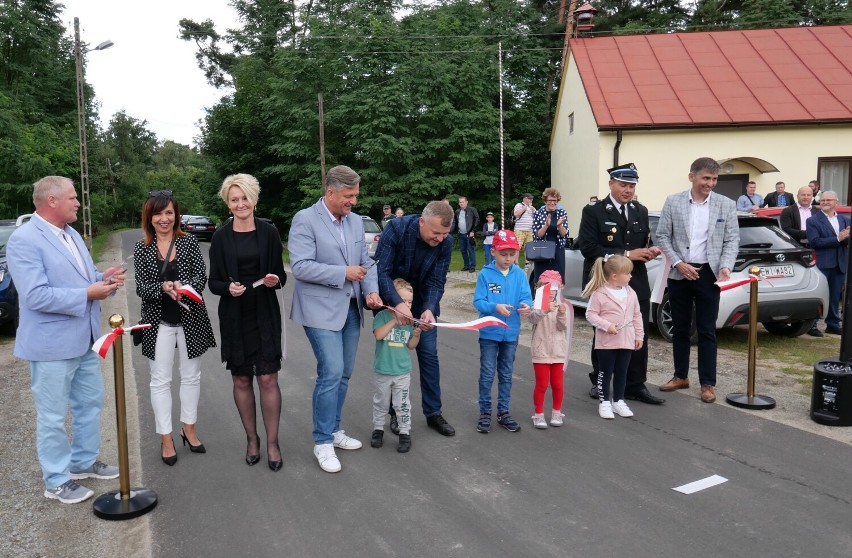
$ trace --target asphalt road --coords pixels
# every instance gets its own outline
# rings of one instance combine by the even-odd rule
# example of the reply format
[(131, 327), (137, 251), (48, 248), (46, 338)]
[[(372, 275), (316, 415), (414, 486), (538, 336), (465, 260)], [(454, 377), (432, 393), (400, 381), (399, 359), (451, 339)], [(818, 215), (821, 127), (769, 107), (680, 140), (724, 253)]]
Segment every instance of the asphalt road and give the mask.
[[(200, 456), (178, 446), (179, 461), (173, 468), (162, 464), (148, 394), (148, 362), (137, 348), (132, 351), (138, 394), (143, 479), (138, 483), (159, 493), (159, 505), (149, 516), (154, 556), (486, 556), (669, 557), (768, 556), (849, 557), (852, 553), (852, 481), (849, 474), (852, 447), (737, 411), (722, 404), (710, 405), (680, 394), (671, 394), (663, 407), (634, 404), (635, 418), (605, 421), (597, 417), (596, 402), (588, 398), (587, 366), (573, 365), (566, 380), (565, 427), (534, 430), (529, 420), (533, 386), (529, 350), (521, 345), (517, 352), (512, 411), (524, 428), (516, 434), (497, 428), (487, 435), (476, 433), (478, 345), (476, 332), (439, 333), (444, 415), (457, 430), (455, 438), (444, 438), (428, 428), (416, 404), (411, 453), (398, 454), (388, 428), (383, 449), (370, 448), (373, 343), (369, 328), (363, 329), (356, 367), (345, 406), (343, 428), (365, 444), (359, 451), (338, 451), (344, 470), (336, 475), (322, 472), (312, 454), (310, 402), (316, 363), (302, 329), (288, 321), (289, 354), (280, 377), (283, 399), (280, 440), (285, 467), (275, 474), (266, 467), (265, 445), (261, 463), (251, 468), (244, 463), (245, 437), (232, 397), (232, 382), (215, 349), (204, 355), (198, 432), (209, 453)], [(688, 496), (671, 489), (716, 474), (729, 481)], [(204, 293), (218, 339), (217, 298), (208, 292)], [(138, 231), (123, 234), (123, 256), (129, 256)], [(140, 315), (131, 284), (128, 293), (130, 316)], [(289, 309), (292, 290), (292, 277), (284, 295)], [(176, 382), (174, 420), (179, 417)], [(412, 400), (419, 402), (419, 387), (414, 387)]]

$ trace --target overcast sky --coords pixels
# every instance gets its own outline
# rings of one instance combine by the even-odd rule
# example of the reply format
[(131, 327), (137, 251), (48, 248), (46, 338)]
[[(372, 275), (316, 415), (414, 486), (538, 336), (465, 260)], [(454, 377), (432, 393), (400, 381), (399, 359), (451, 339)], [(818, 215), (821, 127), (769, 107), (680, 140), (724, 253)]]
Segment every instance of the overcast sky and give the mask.
[(105, 128), (113, 114), (122, 110), (135, 119), (148, 121), (147, 128), (156, 134), (159, 141), (168, 139), (191, 146), (199, 132), (197, 122), (204, 117), (204, 108), (214, 105), (226, 91), (217, 90), (208, 84), (195, 59), (196, 44), (179, 39), (179, 20), (187, 17), (196, 21), (213, 20), (219, 34), (238, 26), (236, 14), (226, 0), (150, 0), (135, 2), (108, 0), (62, 0), (66, 8), (60, 17), (73, 40), (75, 16), (80, 19), (81, 41), (93, 48), (109, 38), (115, 45), (107, 50), (90, 52), (85, 66), (87, 82), (94, 88), (102, 123)]

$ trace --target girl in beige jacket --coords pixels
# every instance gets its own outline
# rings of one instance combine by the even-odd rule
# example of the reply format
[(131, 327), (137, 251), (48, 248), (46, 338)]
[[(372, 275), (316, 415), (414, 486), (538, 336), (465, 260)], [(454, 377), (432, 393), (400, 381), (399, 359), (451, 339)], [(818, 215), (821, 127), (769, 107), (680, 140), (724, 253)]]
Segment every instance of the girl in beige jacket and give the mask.
[(534, 308), (528, 316), (532, 326), (531, 352), (535, 376), (535, 386), (533, 395), (535, 414), (531, 417), (535, 428), (543, 429), (549, 426), (544, 417), (544, 401), (547, 388), (551, 386), (552, 404), (551, 426), (562, 426), (564, 415), (561, 411), (564, 391), (564, 367), (567, 360), (568, 348), (567, 332), (569, 323), (569, 312), (568, 303), (559, 296), (562, 286), (562, 281), (559, 272), (552, 270), (546, 270), (540, 275), (537, 287), (551, 283), (551, 301), (547, 312)]

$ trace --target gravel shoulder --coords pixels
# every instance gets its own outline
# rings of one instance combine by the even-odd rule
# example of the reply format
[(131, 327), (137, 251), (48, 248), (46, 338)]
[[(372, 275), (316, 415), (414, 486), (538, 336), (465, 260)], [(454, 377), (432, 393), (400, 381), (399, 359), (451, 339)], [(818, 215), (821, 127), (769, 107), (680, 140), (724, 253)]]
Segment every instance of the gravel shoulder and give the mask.
[[(13, 357), (14, 337), (0, 335), (0, 367), (4, 372), (0, 377), (0, 453), (3, 465), (3, 480), (0, 489), (0, 557), (36, 557), (34, 558), (112, 556), (118, 551), (124, 557), (143, 558), (151, 556), (149, 520), (145, 516), (127, 521), (107, 521), (97, 518), (92, 511), (92, 499), (73, 505), (65, 505), (43, 497), (44, 486), (35, 448), (35, 412), (30, 391), (30, 374), (28, 362)], [(129, 339), (124, 348), (126, 404), (131, 487), (139, 485), (141, 480), (136, 389)], [(105, 400), (101, 423), (102, 446), (101, 460), (118, 465), (113, 359), (109, 356), (101, 362), (105, 388)], [(127, 297), (119, 295), (107, 300), (102, 306), (102, 317), (105, 325), (110, 314), (117, 313), (127, 317)], [(86, 480), (80, 482), (95, 491), (95, 498), (119, 488), (119, 480)], [(120, 261), (120, 235), (112, 235), (103, 257), (104, 262)], [(103, 270), (111, 263), (97, 266)]]
[[(781, 371), (782, 363), (762, 356), (759, 347), (756, 365), (756, 390), (758, 394), (771, 397), (776, 400), (776, 408), (769, 410), (747, 410), (728, 405), (725, 401), (726, 394), (747, 391), (747, 353), (720, 349), (717, 356), (717, 404), (726, 405), (738, 411), (755, 415), (847, 444), (852, 445), (852, 427), (832, 427), (819, 424), (810, 419), (811, 395), (810, 388), (799, 383), (796, 378)], [(476, 275), (464, 272), (451, 272), (448, 277), (447, 287), (441, 303), (441, 319), (448, 321), (467, 321), (478, 316), (472, 304)], [(672, 377), (672, 346), (652, 331), (649, 343), (648, 387), (652, 392), (665, 398), (676, 397), (678, 394), (664, 394), (656, 389)], [(592, 334), (592, 328), (585, 319), (582, 309), (577, 309), (575, 318), (574, 337), (571, 355), (572, 361), (589, 365)], [(691, 357), (690, 389), (676, 392), (700, 399), (700, 389), (696, 378), (697, 352), (693, 346)], [(840, 338), (828, 336), (826, 340), (826, 354), (839, 353)], [(522, 327), (519, 343), (529, 348), (531, 339), (531, 326), (526, 322)], [(531, 365), (516, 361), (515, 374), (531, 373)], [(572, 386), (566, 382), (566, 390), (588, 390), (590, 384), (585, 383), (581, 386)]]

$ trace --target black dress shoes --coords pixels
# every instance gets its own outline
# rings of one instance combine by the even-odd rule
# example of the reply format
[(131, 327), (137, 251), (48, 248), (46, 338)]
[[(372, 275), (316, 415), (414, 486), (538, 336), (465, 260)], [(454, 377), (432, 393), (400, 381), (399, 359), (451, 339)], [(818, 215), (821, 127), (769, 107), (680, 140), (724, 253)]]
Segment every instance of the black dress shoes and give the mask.
[(810, 336), (815, 337), (824, 337), (824, 335), (818, 328), (816, 324), (806, 333)]
[(842, 329), (838, 327), (834, 327), (828, 326), (825, 330), (825, 334), (837, 335), (841, 335), (842, 333)]
[(390, 427), (391, 431), (393, 434), (398, 436), (400, 432), (397, 416), (394, 414), (395, 415), (391, 415), (390, 422)]
[(436, 415), (427, 417), (427, 424), (429, 427), (434, 429), (439, 433), (444, 436), (450, 437), (455, 435), (455, 429), (444, 419), (442, 415)]
[(598, 389), (597, 386), (592, 386), (589, 392), (589, 397), (593, 399), (599, 399)]
[(634, 392), (625, 394), (626, 399), (633, 400), (653, 405), (662, 405), (666, 400), (654, 396), (643, 386), (642, 388)]

